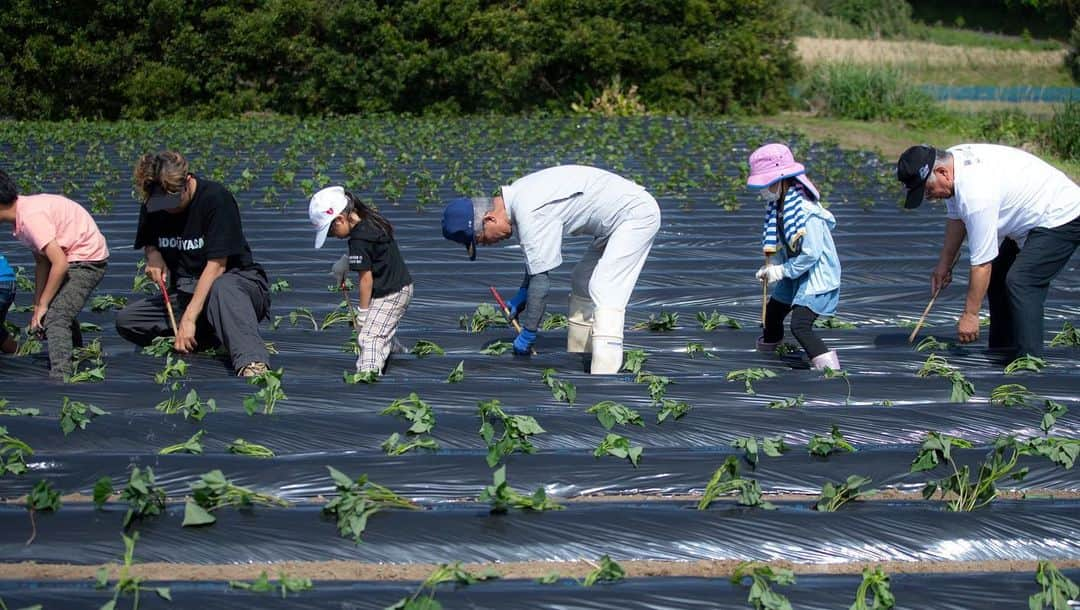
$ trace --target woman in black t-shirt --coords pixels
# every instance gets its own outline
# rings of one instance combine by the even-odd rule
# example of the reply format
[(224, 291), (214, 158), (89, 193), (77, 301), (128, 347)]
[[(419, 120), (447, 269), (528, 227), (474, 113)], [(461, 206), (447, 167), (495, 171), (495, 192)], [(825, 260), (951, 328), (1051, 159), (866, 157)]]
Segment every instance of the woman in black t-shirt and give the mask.
[(334, 274), (339, 285), (343, 285), (347, 272), (351, 270), (358, 273), (359, 303), (354, 319), (361, 351), (356, 367), (357, 373), (374, 372), (381, 374), (395, 343), (394, 337), (413, 295), (412, 280), (394, 238), (392, 225), (375, 210), (366, 206), (341, 186), (324, 188), (312, 197), (309, 207), (309, 217), (316, 230), (315, 248), (321, 248), (328, 234), (340, 239), (348, 239), (349, 252), (334, 265)]

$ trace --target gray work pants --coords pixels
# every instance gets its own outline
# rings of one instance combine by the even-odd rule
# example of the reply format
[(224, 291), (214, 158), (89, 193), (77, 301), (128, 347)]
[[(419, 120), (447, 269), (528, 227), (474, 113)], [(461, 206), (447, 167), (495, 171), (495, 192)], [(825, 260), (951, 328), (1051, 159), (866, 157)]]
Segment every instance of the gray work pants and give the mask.
[(50, 303), (42, 323), (47, 341), (50, 366), (50, 377), (62, 378), (73, 373), (72, 358), (74, 347), (82, 345), (82, 337), (77, 317), (92, 293), (104, 276), (107, 266), (107, 261), (70, 263), (66, 277)]
[(1004, 240), (992, 265), (988, 298), (990, 313), (989, 348), (1011, 350), (1015, 356), (1038, 355), (1043, 351), (1044, 335), (1044, 306), (1050, 283), (1066, 265), (1080, 243), (1080, 216), (1068, 223), (1054, 228), (1037, 228), (1030, 231), (1021, 250), (1011, 238)]
[[(269, 363), (269, 353), (259, 333), (258, 322), (268, 317), (270, 306), (268, 279), (260, 269), (232, 269), (220, 276), (212, 285), (203, 310), (196, 322), (196, 340), (199, 349), (221, 346), (228, 350), (234, 371), (253, 362)], [(140, 346), (149, 345), (155, 337), (172, 335), (164, 300), (160, 295), (131, 303), (117, 314), (116, 329), (122, 337)], [(178, 292), (172, 298), (174, 313), (178, 322), (191, 298), (190, 293)]]

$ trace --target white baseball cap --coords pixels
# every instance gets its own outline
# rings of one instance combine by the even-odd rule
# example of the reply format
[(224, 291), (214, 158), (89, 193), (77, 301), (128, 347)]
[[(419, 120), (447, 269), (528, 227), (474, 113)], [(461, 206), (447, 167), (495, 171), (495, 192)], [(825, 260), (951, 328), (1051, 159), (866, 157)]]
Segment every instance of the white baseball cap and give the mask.
[(309, 206), (309, 218), (316, 231), (314, 248), (321, 248), (326, 240), (332, 222), (347, 207), (348, 201), (343, 186), (333, 186), (322, 189), (312, 196)]

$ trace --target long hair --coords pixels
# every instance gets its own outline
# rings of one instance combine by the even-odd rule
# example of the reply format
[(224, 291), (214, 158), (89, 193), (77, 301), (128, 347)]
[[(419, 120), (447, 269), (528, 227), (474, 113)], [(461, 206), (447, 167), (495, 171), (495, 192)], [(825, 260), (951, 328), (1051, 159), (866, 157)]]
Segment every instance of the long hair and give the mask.
[(361, 221), (369, 220), (378, 228), (392, 239), (394, 236), (394, 230), (392, 224), (376, 210), (372, 207), (368, 206), (349, 192), (345, 193), (348, 203), (343, 212), (346, 216), (354, 212), (360, 217)]
[(134, 187), (141, 200), (145, 201), (154, 184), (158, 184), (169, 192), (176, 192), (180, 190), (188, 174), (189, 167), (186, 159), (179, 152), (166, 150), (155, 153), (146, 153), (137, 160), (133, 175)]

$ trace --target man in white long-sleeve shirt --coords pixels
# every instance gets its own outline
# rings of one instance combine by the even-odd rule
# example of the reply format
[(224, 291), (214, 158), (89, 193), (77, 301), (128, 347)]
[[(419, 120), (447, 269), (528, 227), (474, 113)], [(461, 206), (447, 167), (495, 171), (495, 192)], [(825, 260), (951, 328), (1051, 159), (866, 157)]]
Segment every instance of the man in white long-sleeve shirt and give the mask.
[(568, 317), (568, 352), (592, 352), (592, 374), (614, 374), (621, 368), (625, 308), (660, 225), (660, 210), (655, 200), (642, 186), (610, 172), (589, 166), (568, 165), (549, 168), (528, 175), (503, 188), (495, 198), (458, 199), (449, 203), (443, 213), (443, 231), (445, 238), (464, 244), (474, 260), (476, 244), (487, 245), (497, 243), (516, 233), (525, 258), (526, 276), (517, 294), (507, 303), (524, 327), (514, 342), (515, 353), (528, 353), (535, 341), (550, 286), (548, 274), (562, 264), (562, 236), (590, 235), (594, 239), (573, 272)]
[(913, 146), (903, 153), (898, 161), (897, 176), (908, 190), (905, 208), (917, 208), (925, 198), (946, 200), (947, 217), (944, 247), (931, 277), (931, 289), (937, 291), (951, 282), (951, 269), (964, 238), (968, 239), (971, 269), (965, 309), (957, 324), (959, 341), (966, 343), (976, 340), (979, 334), (979, 313), (984, 295), (989, 297), (990, 320), (989, 347), (1021, 355), (1042, 352), (1044, 327), (1043, 308), (1050, 282), (1065, 266), (1080, 243), (1080, 188), (1062, 172), (1023, 150), (991, 144), (963, 144), (941, 151), (928, 146)]

